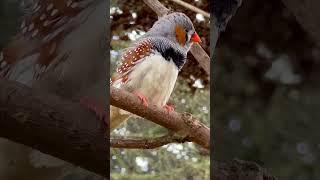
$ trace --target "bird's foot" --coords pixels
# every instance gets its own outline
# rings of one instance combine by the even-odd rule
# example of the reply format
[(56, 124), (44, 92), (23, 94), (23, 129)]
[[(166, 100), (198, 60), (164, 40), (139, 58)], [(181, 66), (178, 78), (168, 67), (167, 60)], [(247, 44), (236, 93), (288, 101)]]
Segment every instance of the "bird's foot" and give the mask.
[(148, 106), (148, 102), (146, 97), (142, 94), (136, 91), (132, 93), (134, 94), (141, 100), (143, 105), (146, 106)]
[(166, 109), (168, 113), (173, 112), (175, 108), (174, 109), (174, 105), (170, 104), (171, 105), (167, 104), (163, 107)]
[(108, 114), (107, 113), (102, 105), (97, 103), (97, 102), (93, 100), (88, 97), (82, 97), (80, 100), (80, 104), (85, 107), (91, 111), (95, 113), (95, 114), (99, 119), (104, 121), (105, 124), (108, 125), (108, 117), (107, 119)]

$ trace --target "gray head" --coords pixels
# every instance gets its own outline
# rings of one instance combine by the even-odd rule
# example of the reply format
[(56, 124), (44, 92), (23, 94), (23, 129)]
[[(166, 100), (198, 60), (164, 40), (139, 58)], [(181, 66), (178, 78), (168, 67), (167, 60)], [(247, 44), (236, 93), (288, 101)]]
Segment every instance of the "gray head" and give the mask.
[(145, 38), (146, 36), (153, 37), (164, 37), (168, 39), (174, 43), (180, 48), (181, 48), (185, 51), (189, 51), (190, 48), (193, 42), (197, 43), (201, 42), (200, 38), (196, 32), (192, 22), (189, 17), (187, 17), (184, 13), (176, 12), (175, 12), (162, 17), (157, 21), (156, 21), (151, 29), (147, 32)]

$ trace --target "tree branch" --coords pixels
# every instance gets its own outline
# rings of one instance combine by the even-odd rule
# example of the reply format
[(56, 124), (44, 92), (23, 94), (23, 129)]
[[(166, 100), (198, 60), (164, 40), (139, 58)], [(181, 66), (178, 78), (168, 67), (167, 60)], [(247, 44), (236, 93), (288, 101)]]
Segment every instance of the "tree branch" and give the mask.
[(154, 0), (143, 0), (147, 6), (148, 5), (158, 16), (159, 17), (161, 17), (169, 13), (171, 11), (168, 9), (159, 2), (160, 1)]
[(165, 109), (158, 107), (154, 105), (150, 105), (147, 107), (141, 105), (141, 101), (135, 96), (131, 93), (127, 92), (123, 90), (112, 87), (110, 87), (110, 104), (117, 107), (125, 110), (147, 119), (168, 129), (178, 133), (179, 134), (207, 149), (211, 148), (210, 147), (210, 129), (203, 124), (197, 119), (191, 115), (186, 113), (182, 114), (175, 112), (168, 113)]
[(170, 143), (183, 143), (188, 141), (184, 138), (180, 138), (176, 136), (173, 134), (169, 134), (160, 137), (149, 139), (144, 139), (130, 138), (126, 137), (125, 139), (120, 137), (115, 137), (110, 139), (110, 146), (114, 148), (118, 148), (135, 149), (152, 149), (157, 148)]
[(14, 141), (29, 146), (56, 157), (82, 167), (99, 174), (107, 177), (107, 163), (109, 159), (109, 154), (108, 139), (105, 134), (106, 128), (104, 124), (96, 118), (94, 114), (81, 107), (78, 102), (75, 103), (66, 101), (56, 96), (33, 90), (30, 88), (17, 82), (0, 79), (0, 136)]
[(192, 5), (181, 0), (170, 0), (184, 7), (197, 13), (201, 14), (206, 17), (209, 18), (210, 18), (210, 14), (204, 11), (203, 10), (196, 7)]
[[(204, 69), (206, 73), (210, 76), (210, 58), (207, 54), (199, 44), (193, 44), (193, 45), (190, 50), (190, 51), (195, 58), (199, 63), (202, 68)], [(158, 16), (159, 17), (166, 15), (167, 14), (171, 11), (164, 6), (157, 0), (143, 0)]]

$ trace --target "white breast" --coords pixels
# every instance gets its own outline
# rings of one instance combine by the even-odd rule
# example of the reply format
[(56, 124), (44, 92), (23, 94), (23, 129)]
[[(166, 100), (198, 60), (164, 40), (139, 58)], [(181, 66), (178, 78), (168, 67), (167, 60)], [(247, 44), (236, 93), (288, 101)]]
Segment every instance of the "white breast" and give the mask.
[(133, 71), (129, 74), (129, 81), (124, 85), (131, 91), (136, 91), (143, 94), (147, 98), (150, 103), (155, 104), (159, 106), (164, 106), (167, 102), (173, 90), (178, 74), (178, 69), (175, 65), (172, 60), (170, 61), (165, 60), (161, 55), (150, 55), (144, 60), (140, 63), (135, 66)]

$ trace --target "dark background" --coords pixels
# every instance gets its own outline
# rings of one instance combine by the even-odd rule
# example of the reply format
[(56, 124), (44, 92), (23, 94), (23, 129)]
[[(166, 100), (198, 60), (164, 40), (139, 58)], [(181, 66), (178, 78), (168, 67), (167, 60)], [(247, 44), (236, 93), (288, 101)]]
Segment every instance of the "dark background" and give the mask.
[(213, 68), (214, 78), (214, 88), (210, 88), (214, 98), (213, 106), (214, 116), (214, 159), (221, 161), (227, 161), (235, 158), (257, 162), (260, 165), (268, 169), (270, 173), (280, 179), (291, 180), (320, 179), (319, 162), (319, 153), (320, 147), (318, 130), (320, 113), (319, 72), (319, 59), (320, 53), (319, 48), (315, 46), (315, 41), (298, 23), (295, 17), (284, 5), (281, 1), (272, 0), (264, 1), (245, 0), (235, 16), (231, 20), (226, 29), (221, 35), (218, 41)]

